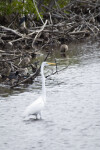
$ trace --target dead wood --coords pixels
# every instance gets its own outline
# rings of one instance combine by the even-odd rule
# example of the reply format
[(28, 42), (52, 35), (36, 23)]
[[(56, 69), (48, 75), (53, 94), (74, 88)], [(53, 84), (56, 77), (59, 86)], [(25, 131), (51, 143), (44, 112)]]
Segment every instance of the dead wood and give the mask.
[[(40, 74), (40, 70), (41, 66), (38, 68), (37, 68), (36, 72), (25, 79), (11, 86), (11, 88), (13, 88), (17, 86), (22, 84), (31, 80), (32, 81)], [(44, 60), (45, 61), (46, 61), (50, 53), (48, 53)]]
[[(59, 7), (58, 3), (56, 3), (56, 8), (52, 8), (47, 6), (42, 5), (41, 10), (42, 8), (47, 10), (47, 12), (43, 14), (43, 20), (41, 17), (37, 8), (38, 17), (40, 18), (41, 22), (30, 19), (30, 15), (28, 21), (27, 26), (30, 25), (30, 28), (19, 28), (21, 29), (9, 28), (14, 26), (12, 21), (11, 26), (7, 27), (0, 25), (0, 78), (2, 78), (4, 82), (2, 83), (6, 84), (4, 83), (10, 84), (11, 87), (14, 87), (24, 83), (30, 80), (32, 80), (39, 74), (40, 68), (41, 67), (36, 66), (36, 72), (31, 75), (30, 71), (29, 73), (30, 68), (32, 69), (33, 63), (35, 62), (36, 52), (39, 50), (43, 50), (47, 48), (51, 50), (53, 45), (68, 44), (69, 42), (76, 41), (84, 40), (91, 39), (91, 37), (94, 38), (99, 38), (100, 34), (100, 11), (99, 13), (100, 4), (98, 0), (71, 0), (68, 5), (62, 8)], [(33, 69), (34, 71), (34, 66)]]

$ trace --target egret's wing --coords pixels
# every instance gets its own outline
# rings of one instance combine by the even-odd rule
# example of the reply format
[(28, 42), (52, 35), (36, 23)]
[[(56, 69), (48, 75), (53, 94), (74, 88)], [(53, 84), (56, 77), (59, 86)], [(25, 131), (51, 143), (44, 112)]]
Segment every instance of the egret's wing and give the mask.
[(32, 103), (32, 104), (27, 107), (24, 113), (24, 116), (27, 116), (32, 114), (36, 114), (42, 110), (44, 106), (44, 102), (42, 98), (43, 97), (39, 97), (39, 98)]

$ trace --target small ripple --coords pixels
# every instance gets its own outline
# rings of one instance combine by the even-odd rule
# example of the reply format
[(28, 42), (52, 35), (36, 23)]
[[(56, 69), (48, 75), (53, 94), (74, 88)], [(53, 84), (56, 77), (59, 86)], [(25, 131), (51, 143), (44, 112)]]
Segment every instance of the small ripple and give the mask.
[(61, 128), (61, 131), (71, 131), (71, 129), (65, 128)]

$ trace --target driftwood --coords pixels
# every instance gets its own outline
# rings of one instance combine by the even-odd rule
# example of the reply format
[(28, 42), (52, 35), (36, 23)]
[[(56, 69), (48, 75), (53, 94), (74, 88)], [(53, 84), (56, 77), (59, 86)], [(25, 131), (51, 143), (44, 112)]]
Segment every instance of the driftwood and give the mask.
[[(33, 80), (39, 75), (40, 71), (40, 68), (42, 67), (40, 67), (36, 69), (36, 72), (25, 79), (19, 82), (14, 85), (11, 86), (11, 88), (15, 87), (26, 82), (31, 81), (29, 80)], [(46, 61), (50, 53), (48, 53), (44, 60), (45, 61)]]
[(10, 32), (18, 36), (18, 37), (22, 37), (23, 35), (15, 30), (13, 30), (13, 29), (2, 26), (0, 26), (0, 30), (7, 33), (8, 32)]
[(32, 43), (32, 47), (34, 48), (34, 44), (36, 40), (39, 36), (40, 34), (44, 29), (47, 23), (47, 20), (46, 20), (43, 26), (38, 32), (34, 38), (34, 39)]

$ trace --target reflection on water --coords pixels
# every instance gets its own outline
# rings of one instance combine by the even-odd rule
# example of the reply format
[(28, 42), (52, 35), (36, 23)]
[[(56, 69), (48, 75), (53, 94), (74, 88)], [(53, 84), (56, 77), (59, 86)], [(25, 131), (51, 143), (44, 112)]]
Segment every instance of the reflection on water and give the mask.
[[(41, 84), (39, 76), (35, 82), (35, 83), (26, 88), (21, 89), (16, 87), (16, 90), (10, 90), (6, 87), (2, 87), (0, 90), (1, 91), (0, 104), (0, 149), (5, 150), (18, 150), (16, 149), (25, 150), (45, 150), (43, 149), (50, 150), (84, 150), (100, 150), (100, 136), (99, 132), (100, 128), (100, 91), (99, 93), (100, 85), (100, 51), (97, 46), (98, 43), (92, 45), (90, 43), (83, 45), (71, 45), (69, 54), (68, 58), (66, 57), (61, 57), (58, 53), (54, 52), (57, 57), (58, 67), (59, 70), (69, 64), (69, 67), (55, 75), (51, 76), (46, 79), (47, 93), (47, 103), (42, 115), (43, 119), (35, 121), (31, 118), (30, 120), (24, 120), (22, 115), (26, 107), (36, 99), (40, 94), (40, 90)], [(48, 68), (52, 71), (52, 67)]]

